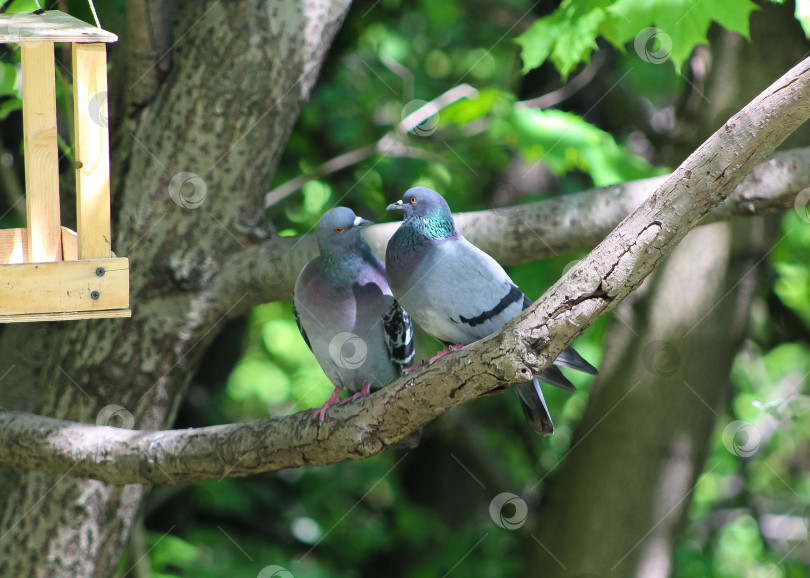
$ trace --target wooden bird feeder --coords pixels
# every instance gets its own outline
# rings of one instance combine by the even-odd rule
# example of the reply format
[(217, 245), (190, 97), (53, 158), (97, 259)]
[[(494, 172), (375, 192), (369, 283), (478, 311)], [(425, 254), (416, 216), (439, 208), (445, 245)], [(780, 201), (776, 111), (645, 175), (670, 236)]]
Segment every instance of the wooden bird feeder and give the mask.
[[(129, 307), (129, 259), (117, 257), (111, 250), (109, 142), (106, 120), (101, 115), (101, 108), (106, 106), (107, 86), (106, 43), (117, 41), (117, 36), (59, 11), (48, 11), (41, 13), (0, 14), (0, 43), (17, 43), (21, 49), (27, 228), (0, 230), (0, 322), (43, 321), (132, 316)], [(54, 45), (57, 41), (72, 43), (72, 60), (78, 233), (60, 225), (59, 164), (55, 88)]]

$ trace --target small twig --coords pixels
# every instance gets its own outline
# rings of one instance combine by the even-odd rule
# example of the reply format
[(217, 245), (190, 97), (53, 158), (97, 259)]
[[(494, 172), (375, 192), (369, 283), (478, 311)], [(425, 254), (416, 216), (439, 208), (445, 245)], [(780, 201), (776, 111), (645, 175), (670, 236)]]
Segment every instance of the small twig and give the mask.
[(265, 200), (265, 208), (272, 206), (299, 190), (309, 181), (317, 178), (321, 178), (339, 171), (358, 163), (377, 154), (383, 154), (387, 156), (411, 158), (425, 160), (432, 158), (432, 154), (416, 147), (411, 147), (394, 140), (392, 133), (388, 133), (375, 144), (362, 147), (335, 157), (324, 163), (309, 174), (299, 176), (284, 183), (266, 195)]
[(388, 56), (382, 55), (379, 59), (385, 67), (401, 79), (403, 83), (403, 99), (408, 101), (413, 98), (414, 88), (414, 79), (413, 74), (410, 69)]
[(596, 53), (591, 63), (565, 85), (556, 90), (541, 96), (526, 100), (517, 102), (515, 106), (520, 109), (545, 109), (556, 105), (564, 101), (586, 86), (593, 79), (600, 68), (604, 59), (600, 53)]
[(434, 157), (430, 153), (419, 148), (406, 145), (396, 138), (397, 134), (404, 134), (412, 130), (420, 124), (451, 104), (463, 98), (474, 98), (478, 93), (476, 89), (467, 84), (462, 84), (447, 91), (414, 111), (397, 124), (394, 130), (387, 133), (375, 144), (367, 145), (328, 160), (309, 174), (301, 175), (278, 186), (265, 195), (265, 208), (272, 206), (299, 190), (310, 180), (331, 174), (378, 154), (427, 160)]
[(133, 525), (131, 530), (132, 535), (129, 546), (134, 561), (131, 570), (134, 570), (134, 574), (135, 578), (147, 578), (151, 575), (150, 562), (148, 556), (146, 534), (143, 518), (143, 514), (140, 514)]
[(424, 105), (407, 116), (395, 127), (400, 131), (404, 133), (411, 131), (420, 124), (451, 104), (464, 98), (473, 98), (478, 95), (478, 91), (466, 83), (452, 88)]

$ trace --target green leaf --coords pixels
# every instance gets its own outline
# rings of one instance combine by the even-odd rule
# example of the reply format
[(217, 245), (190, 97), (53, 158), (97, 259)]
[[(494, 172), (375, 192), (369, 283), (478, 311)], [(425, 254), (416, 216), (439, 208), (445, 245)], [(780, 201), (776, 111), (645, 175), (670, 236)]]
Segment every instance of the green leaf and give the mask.
[(804, 263), (774, 263), (778, 277), (774, 284), (774, 291), (784, 304), (794, 310), (810, 327), (810, 300), (808, 296), (810, 292), (810, 271)]
[(149, 551), (149, 558), (152, 569), (158, 571), (164, 571), (168, 568), (188, 568), (199, 555), (200, 548), (174, 535), (166, 533), (149, 531), (147, 535), (147, 542), (150, 546)]
[[(709, 2), (698, 0), (617, 0), (607, 11), (610, 16), (607, 23), (600, 32), (618, 48), (632, 40), (637, 54), (647, 62), (656, 62), (668, 55), (679, 72), (683, 62), (688, 58), (696, 45), (708, 43), (706, 33), (713, 20), (728, 30), (739, 33), (749, 39), (749, 15), (757, 7), (749, 0), (716, 0)], [(648, 30), (654, 25), (659, 30)], [(658, 46), (651, 46), (656, 41)]]
[(0, 62), (0, 93), (19, 96), (18, 91), (15, 90), (15, 87), (17, 79), (17, 71), (16, 66), (10, 63)]
[[(596, 48), (596, 39), (600, 34), (619, 49), (624, 51), (624, 45), (632, 41), (639, 57), (648, 62), (658, 63), (670, 59), (678, 72), (696, 45), (707, 43), (706, 32), (713, 21), (727, 29), (749, 38), (749, 14), (758, 7), (749, 0), (615, 0), (587, 0), (580, 2), (566, 0), (550, 15), (539, 19), (515, 41), (521, 46), (525, 73), (550, 59), (564, 78), (581, 63), (589, 61), (591, 52)], [(798, 0), (795, 16), (804, 24), (810, 22), (810, 0)]]
[(807, 37), (810, 38), (810, 0), (795, 0), (795, 17), (801, 25)]
[(288, 375), (272, 363), (262, 360), (242, 360), (236, 366), (229, 376), (227, 384), (227, 390), (230, 397), (240, 401), (255, 398), (268, 405), (279, 404), (287, 400), (290, 392), (290, 381)]
[(580, 170), (589, 174), (596, 186), (604, 186), (620, 181), (647, 177), (656, 174), (656, 170), (643, 159), (620, 147), (610, 134), (588, 123), (576, 115), (556, 110), (524, 110), (516, 109), (499, 122), (493, 124), (493, 137), (516, 147), (527, 161), (543, 161), (555, 174), (560, 175), (573, 170)]
[(5, 120), (11, 113), (22, 109), (22, 101), (18, 98), (13, 98), (0, 103), (0, 120)]
[(323, 208), (331, 195), (331, 188), (326, 182), (315, 180), (310, 180), (302, 186), (302, 193), (304, 200), (304, 210), (311, 215), (319, 214), (323, 212)]
[(778, 296), (782, 303), (794, 312), (810, 327), (810, 266), (806, 257), (810, 247), (810, 229), (807, 225), (808, 214), (805, 207), (797, 207), (795, 211), (790, 211), (784, 215), (782, 225), (784, 240), (776, 245), (772, 255), (772, 262), (778, 276), (773, 285), (774, 293)]
[(566, 77), (579, 63), (589, 61), (591, 51), (596, 48), (596, 38), (600, 25), (606, 16), (605, 9), (611, 3), (605, 0), (586, 0), (578, 2), (571, 0), (566, 0), (550, 15), (539, 19), (527, 30), (515, 40), (522, 47), (523, 69), (524, 73), (541, 65), (550, 57), (562, 76)]
[(440, 113), (440, 123), (461, 127), (481, 118), (492, 112), (496, 105), (508, 99), (508, 96), (496, 89), (482, 89), (475, 99), (462, 99), (445, 108)]

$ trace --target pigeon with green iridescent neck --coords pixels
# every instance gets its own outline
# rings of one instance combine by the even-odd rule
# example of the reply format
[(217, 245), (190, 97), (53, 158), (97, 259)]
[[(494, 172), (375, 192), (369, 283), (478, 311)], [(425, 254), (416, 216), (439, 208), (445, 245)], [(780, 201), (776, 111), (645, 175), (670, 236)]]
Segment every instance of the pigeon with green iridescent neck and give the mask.
[[(456, 229), (450, 209), (444, 198), (436, 192), (425, 187), (414, 187), (407, 191), (401, 200), (388, 206), (388, 210), (403, 211), (404, 220), (389, 242), (386, 253), (386, 264), (388, 281), (394, 296), (412, 318), (428, 333), (454, 350), (490, 335), (530, 305), (530, 301), (511, 280), (504, 270), (493, 258), (470, 243)], [(553, 425), (537, 379), (573, 391), (573, 386), (557, 367), (551, 366), (530, 381), (515, 385), (526, 419), (538, 434), (553, 434)], [(571, 347), (561, 353), (554, 363), (595, 375), (597, 370)]]
[(325, 213), (319, 221), (316, 236), (320, 254), (303, 269), (296, 282), (293, 301), (296, 320), (301, 334), (335, 389), (325, 403), (315, 414), (323, 423), (326, 410), (339, 401), (340, 390), (345, 387), (356, 394), (351, 398), (368, 395), (371, 387), (382, 387), (394, 381), (401, 373), (402, 367), (413, 359), (412, 329), (409, 317), (396, 302), (386, 280), (384, 264), (373, 252), (361, 235), (361, 227), (371, 223), (357, 216), (349, 208), (337, 207)]

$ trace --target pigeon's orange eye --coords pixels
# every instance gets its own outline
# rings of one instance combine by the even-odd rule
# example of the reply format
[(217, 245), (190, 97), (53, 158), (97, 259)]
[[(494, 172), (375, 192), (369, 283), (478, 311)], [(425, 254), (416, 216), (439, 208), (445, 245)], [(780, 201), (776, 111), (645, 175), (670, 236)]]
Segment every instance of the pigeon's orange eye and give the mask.
[(412, 196), (411, 198), (410, 196), (409, 203), (412, 204), (416, 204), (417, 202), (416, 198)]
[(342, 228), (334, 228), (334, 232), (336, 233), (340, 233), (343, 232), (344, 229)]

